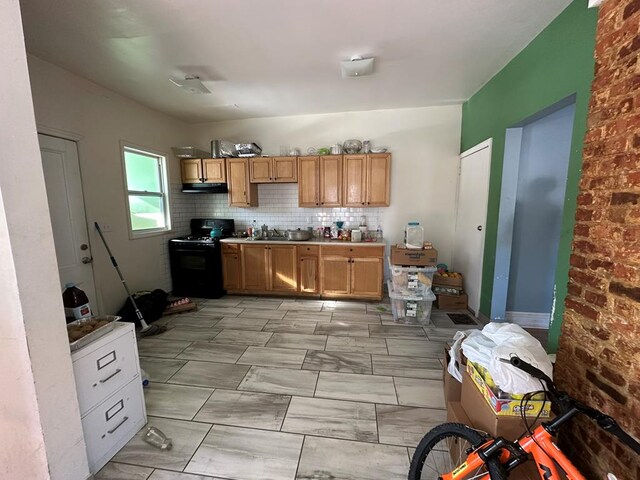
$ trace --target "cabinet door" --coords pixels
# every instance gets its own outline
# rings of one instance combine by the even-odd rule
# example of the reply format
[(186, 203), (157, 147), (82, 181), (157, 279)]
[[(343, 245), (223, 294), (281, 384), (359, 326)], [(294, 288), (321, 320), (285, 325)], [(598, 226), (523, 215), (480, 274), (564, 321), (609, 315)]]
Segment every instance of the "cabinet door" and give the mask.
[(299, 282), (300, 292), (305, 293), (319, 293), (318, 274), (318, 256), (307, 256), (301, 255), (299, 265)]
[(390, 206), (390, 172), (391, 154), (385, 153), (383, 154), (371, 154), (367, 155), (367, 173), (366, 206)]
[(295, 245), (269, 245), (268, 248), (270, 259), (270, 279), (269, 290), (279, 292), (296, 292), (298, 288), (297, 277), (297, 249)]
[(365, 206), (366, 199), (365, 194), (367, 182), (367, 155), (345, 155), (343, 159), (344, 168), (343, 169), (343, 202), (344, 206), (360, 207)]
[(299, 172), (298, 191), (299, 207), (315, 207), (319, 206), (319, 165), (320, 159), (316, 156), (310, 157), (298, 157), (298, 168)]
[(272, 158), (253, 158), (249, 160), (250, 164), (250, 182), (255, 183), (268, 183), (272, 181)]
[(201, 183), (202, 176), (201, 159), (181, 159), (181, 175), (183, 183)]
[(249, 183), (249, 172), (248, 159), (227, 159), (227, 178), (229, 194), (228, 195), (230, 206), (244, 207), (257, 206), (257, 186)]
[(226, 183), (225, 159), (203, 159), (202, 163), (204, 182), (209, 183)]
[(272, 160), (273, 181), (281, 183), (296, 183), (298, 178), (297, 169), (297, 157), (274, 157)]
[(241, 245), (242, 284), (243, 289), (255, 291), (266, 291), (268, 283), (267, 281), (268, 267), (268, 245)]
[(223, 265), (223, 284), (225, 289), (230, 290), (239, 290), (241, 287), (241, 276), (240, 253), (225, 253), (222, 255)]
[(320, 159), (320, 204), (324, 207), (337, 207), (342, 205), (342, 155), (333, 155), (331, 156), (322, 156)]
[(350, 260), (348, 257), (334, 256), (321, 256), (321, 270), (320, 272), (321, 294), (348, 295), (350, 292), (350, 275), (351, 271), (350, 266)]
[(351, 295), (356, 296), (382, 298), (383, 273), (383, 262), (382, 258), (351, 258)]

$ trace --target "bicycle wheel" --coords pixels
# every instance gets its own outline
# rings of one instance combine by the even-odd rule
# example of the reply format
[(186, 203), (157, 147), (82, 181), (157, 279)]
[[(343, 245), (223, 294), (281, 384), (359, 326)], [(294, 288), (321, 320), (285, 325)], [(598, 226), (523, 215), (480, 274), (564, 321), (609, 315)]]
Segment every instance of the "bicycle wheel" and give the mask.
[[(457, 423), (447, 423), (435, 427), (423, 437), (415, 451), (411, 464), (408, 480), (437, 480), (441, 474), (450, 472), (463, 463), (468, 455), (468, 450), (479, 446), (487, 440), (478, 432), (465, 425)], [(507, 475), (498, 459), (493, 458), (470, 476), (466, 477), (465, 480), (477, 479), (489, 473), (491, 480), (507, 480)]]

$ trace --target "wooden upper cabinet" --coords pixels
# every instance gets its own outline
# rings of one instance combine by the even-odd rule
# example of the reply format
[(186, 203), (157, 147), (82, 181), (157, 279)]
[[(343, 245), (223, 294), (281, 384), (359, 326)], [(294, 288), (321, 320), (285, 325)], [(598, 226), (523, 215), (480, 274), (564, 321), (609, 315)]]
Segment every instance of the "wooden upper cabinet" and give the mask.
[(181, 159), (181, 171), (182, 183), (202, 183), (202, 164), (201, 159)]
[(272, 160), (273, 181), (280, 183), (294, 183), (298, 181), (297, 162), (297, 157), (274, 157)]
[(337, 207), (342, 206), (342, 155), (330, 155), (320, 157), (320, 180), (319, 184), (320, 202), (320, 207)]
[(258, 157), (249, 159), (250, 165), (250, 182), (257, 183), (268, 183), (272, 181), (272, 159), (267, 157)]
[(367, 155), (344, 155), (343, 160), (343, 206), (360, 207), (365, 206), (366, 198), (367, 176)]
[(300, 207), (315, 207), (319, 206), (320, 199), (319, 190), (319, 173), (320, 157), (316, 156), (308, 156), (306, 157), (298, 157), (298, 199)]
[(214, 159), (202, 159), (202, 171), (205, 184), (206, 183), (226, 183), (226, 178), (225, 159), (219, 158)]
[(181, 175), (183, 183), (226, 183), (225, 159), (215, 158), (217, 159), (181, 159)]
[(249, 174), (249, 161), (245, 158), (229, 158), (227, 161), (227, 178), (229, 194), (228, 195), (230, 206), (245, 207), (253, 207), (258, 205), (257, 186), (250, 183)]
[(263, 245), (241, 245), (242, 284), (242, 288), (248, 290), (266, 291), (268, 284), (268, 246)]
[(297, 167), (297, 157), (255, 157), (250, 159), (250, 182), (255, 183), (296, 183), (298, 178)]
[(281, 292), (294, 292), (298, 291), (297, 249), (296, 245), (268, 245), (270, 273), (269, 290)]
[(390, 184), (391, 156), (390, 152), (381, 154), (371, 154), (367, 155), (366, 184), (366, 206), (374, 207), (379, 206), (390, 206)]

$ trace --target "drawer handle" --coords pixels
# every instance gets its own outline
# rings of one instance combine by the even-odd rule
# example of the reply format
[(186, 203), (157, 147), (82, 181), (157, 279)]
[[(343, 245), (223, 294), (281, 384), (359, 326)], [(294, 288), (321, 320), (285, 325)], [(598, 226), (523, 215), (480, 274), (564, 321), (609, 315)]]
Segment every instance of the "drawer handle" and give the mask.
[(129, 418), (130, 417), (126, 416), (121, 420), (123, 421), (120, 422), (114, 427), (112, 429), (108, 430), (108, 434), (112, 434), (126, 422), (127, 422)]
[(98, 382), (102, 384), (105, 383), (112, 378), (121, 372), (121, 369), (117, 369), (115, 372), (104, 379), (103, 379)]

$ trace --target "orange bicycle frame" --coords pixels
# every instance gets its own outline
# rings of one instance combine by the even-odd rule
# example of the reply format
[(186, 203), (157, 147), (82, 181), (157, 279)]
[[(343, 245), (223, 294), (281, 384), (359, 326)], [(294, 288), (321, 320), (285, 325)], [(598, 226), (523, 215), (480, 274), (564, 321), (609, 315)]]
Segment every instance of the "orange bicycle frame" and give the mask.
[[(556, 464), (565, 472), (568, 480), (587, 480), (585, 478), (555, 444), (551, 435), (543, 426), (538, 426), (531, 436), (527, 435), (517, 442), (524, 452), (531, 455), (536, 464), (541, 480), (560, 480), (560, 478)], [(441, 475), (442, 480), (464, 480), (478, 470), (485, 463), (477, 452), (492, 444), (491, 440), (469, 455), (464, 463), (457, 467), (449, 473)], [(506, 450), (502, 450), (500, 457), (500, 462), (505, 463), (509, 461), (511, 454)], [(479, 478), (479, 480), (491, 480), (488, 473)]]

